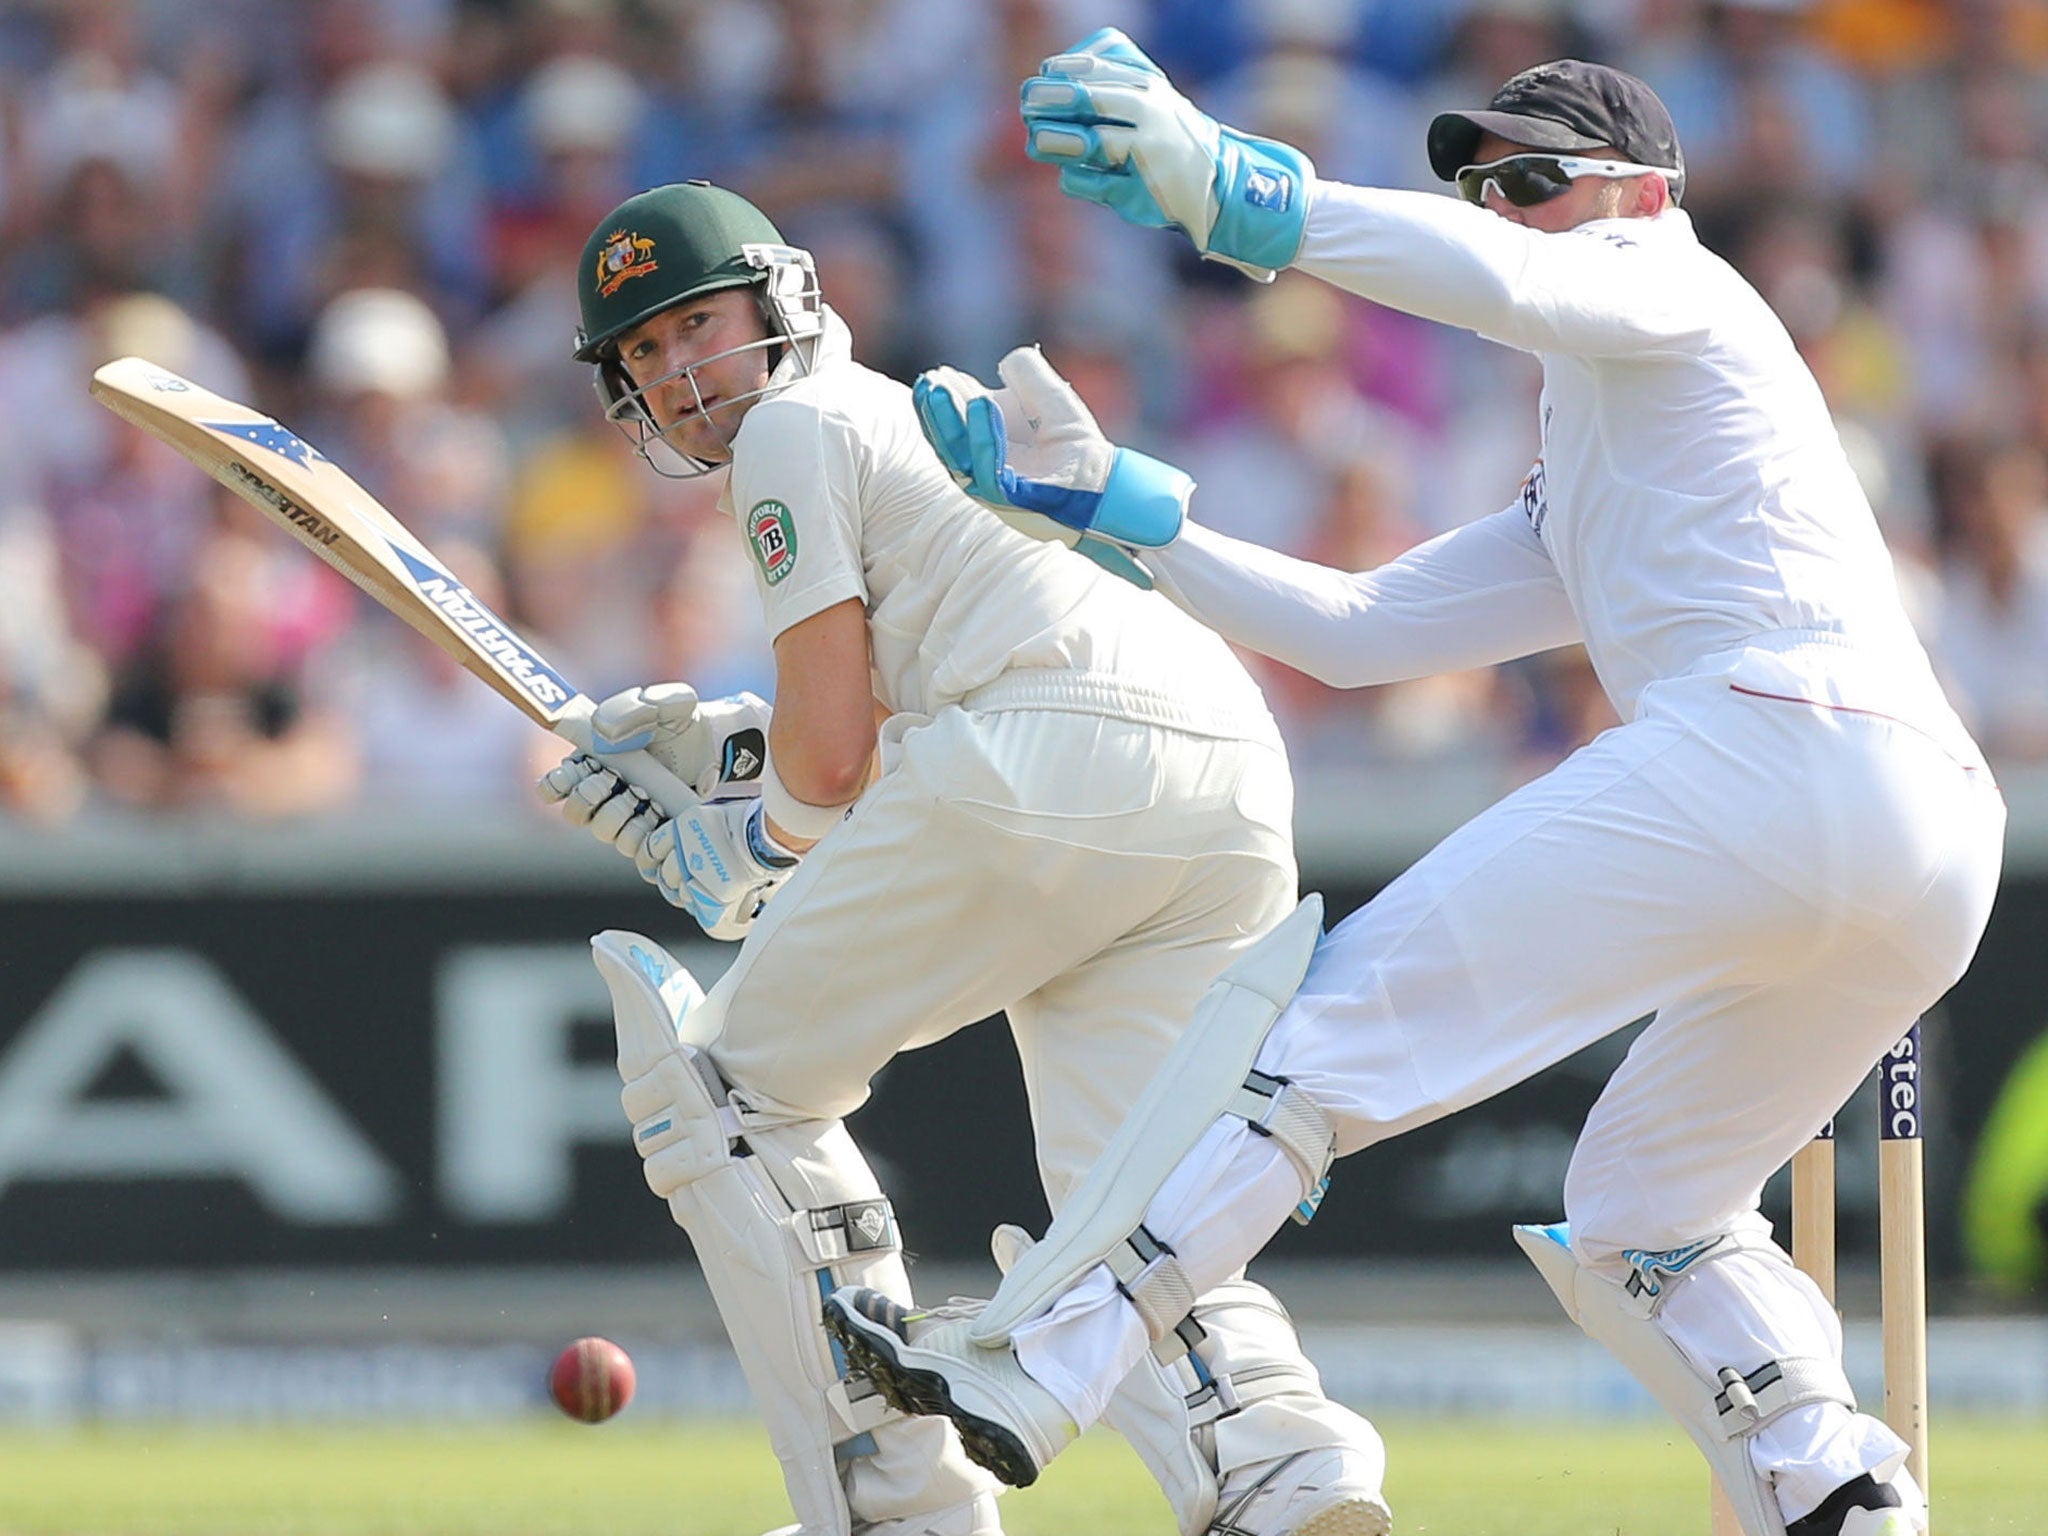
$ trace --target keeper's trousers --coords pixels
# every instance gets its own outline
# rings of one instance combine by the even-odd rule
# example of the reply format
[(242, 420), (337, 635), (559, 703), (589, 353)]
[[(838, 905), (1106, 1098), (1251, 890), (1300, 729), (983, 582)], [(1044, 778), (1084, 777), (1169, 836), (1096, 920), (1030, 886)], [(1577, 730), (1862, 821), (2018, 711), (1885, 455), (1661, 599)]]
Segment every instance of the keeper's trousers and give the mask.
[(1838, 1110), (1877, 1060), (1964, 971), (1987, 920), (2001, 861), (2004, 806), (1987, 773), (1959, 762), (1920, 730), (1873, 714), (1758, 696), (1715, 676), (1656, 684), (1636, 721), (1610, 731), (1459, 830), (1327, 936), (1266, 1050), (1333, 1115), (1346, 1153), (1481, 1101), (1653, 1010), (1655, 1014), (1591, 1110), (1567, 1174), (1564, 1202), (1577, 1249), (1590, 1261), (1692, 1242), (1754, 1209), (1765, 1181)]

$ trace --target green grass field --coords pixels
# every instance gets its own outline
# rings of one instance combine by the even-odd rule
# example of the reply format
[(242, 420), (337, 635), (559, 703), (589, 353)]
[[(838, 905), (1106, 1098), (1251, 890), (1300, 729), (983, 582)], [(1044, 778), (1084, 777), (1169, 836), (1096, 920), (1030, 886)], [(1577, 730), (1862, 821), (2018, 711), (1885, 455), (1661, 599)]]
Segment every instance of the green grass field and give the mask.
[[(585, 1536), (757, 1536), (788, 1518), (766, 1442), (751, 1427), (628, 1420), (595, 1429), (550, 1422), (468, 1429), (309, 1430), (132, 1428), (0, 1435), (0, 1532), (8, 1536)], [(1388, 1488), (1404, 1536), (1690, 1536), (1707, 1530), (1705, 1473), (1694, 1451), (1657, 1427), (1532, 1429), (1521, 1423), (1421, 1420), (1383, 1423), (1393, 1461)], [(1947, 1420), (1934, 1447), (1937, 1536), (1995, 1536), (2048, 1530), (2048, 1424)], [(1173, 1536), (1164, 1506), (1122, 1444), (1097, 1433), (1070, 1452), (1034, 1488), (1005, 1499), (1006, 1527), (1017, 1536)]]

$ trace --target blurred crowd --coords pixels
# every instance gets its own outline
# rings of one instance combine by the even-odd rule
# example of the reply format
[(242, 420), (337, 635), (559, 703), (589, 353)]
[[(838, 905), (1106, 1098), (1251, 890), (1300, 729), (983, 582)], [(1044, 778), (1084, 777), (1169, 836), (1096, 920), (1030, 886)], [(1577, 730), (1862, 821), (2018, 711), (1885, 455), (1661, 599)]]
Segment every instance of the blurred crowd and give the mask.
[[(1188, 466), (1204, 522), (1351, 569), (1509, 502), (1535, 450), (1532, 361), (1291, 277), (1263, 288), (1058, 194), (1055, 177), (1023, 158), (1014, 89), (1040, 58), (1104, 23), (1123, 26), (1219, 117), (1301, 144), (1333, 178), (1431, 189), (1421, 143), (1435, 109), (1480, 104), (1510, 72), (1560, 54), (1605, 59), (1647, 77), (1673, 109), (1692, 170), (1686, 203), (1705, 239), (1755, 280), (1815, 368), (1897, 558), (1902, 587), (1967, 719), (2000, 762), (2048, 756), (2048, 0), (7, 0), (0, 4), (0, 819), (57, 825), (99, 805), (279, 817), (390, 803), (429, 812), (522, 805), (549, 739), (176, 457), (90, 403), (84, 384), (99, 362), (136, 352), (280, 417), (353, 472), (588, 693), (679, 677), (712, 695), (772, 681), (739, 535), (714, 513), (717, 483), (658, 481), (598, 415), (586, 368), (570, 363), (575, 262), (595, 220), (639, 187), (700, 175), (745, 192), (809, 250), (864, 362), (902, 378), (943, 360), (988, 376), (1008, 346), (1040, 340), (1116, 436)], [(1342, 695), (1268, 664), (1261, 675), (1303, 764), (1475, 763), (1533, 773), (1610, 722), (1582, 656), (1572, 650), (1485, 672)]]

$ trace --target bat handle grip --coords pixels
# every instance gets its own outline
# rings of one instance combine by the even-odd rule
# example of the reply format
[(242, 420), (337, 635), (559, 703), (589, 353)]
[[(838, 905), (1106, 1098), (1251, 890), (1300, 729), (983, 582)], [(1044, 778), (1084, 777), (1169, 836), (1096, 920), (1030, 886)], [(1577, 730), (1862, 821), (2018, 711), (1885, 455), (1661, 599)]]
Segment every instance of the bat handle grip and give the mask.
[(654, 803), (666, 817), (682, 816), (703, 802), (693, 789), (643, 749), (620, 752), (597, 751), (590, 724), (595, 705), (587, 696), (579, 693), (565, 704), (550, 729), (569, 745), (601, 762)]

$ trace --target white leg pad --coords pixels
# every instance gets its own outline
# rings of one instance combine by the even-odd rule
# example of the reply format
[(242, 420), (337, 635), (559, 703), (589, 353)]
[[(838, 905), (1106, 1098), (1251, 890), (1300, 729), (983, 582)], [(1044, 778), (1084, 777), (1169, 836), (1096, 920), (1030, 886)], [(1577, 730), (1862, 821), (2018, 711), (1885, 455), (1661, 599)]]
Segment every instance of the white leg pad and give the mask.
[[(1168, 1500), (1182, 1536), (1204, 1536), (1216, 1518), (1221, 1485), (1237, 1470), (1305, 1451), (1344, 1446), (1383, 1456), (1378, 1434), (1366, 1420), (1323, 1395), (1318, 1373), (1302, 1351), (1292, 1321), (1276, 1297), (1254, 1282), (1236, 1279), (1201, 1296), (1177, 1333), (1189, 1347), (1171, 1362), (1149, 1353), (1121, 1380), (1101, 1419), (1131, 1445)], [(1007, 1272), (1032, 1243), (1020, 1228), (998, 1227), (991, 1243), (998, 1267)]]
[(1312, 894), (1287, 918), (1243, 953), (1206, 993), (1192, 1021), (1086, 1177), (1066, 1202), (1047, 1237), (1022, 1257), (970, 1331), (974, 1341), (990, 1348), (1005, 1344), (1014, 1328), (1041, 1313), (1095, 1263), (1109, 1261), (1156, 1340), (1166, 1340), (1194, 1302), (1193, 1293), (1172, 1254), (1142, 1234), (1146, 1206), (1174, 1168), (1213, 1122), (1227, 1113), (1241, 1116), (1283, 1148), (1302, 1174), (1304, 1214), (1312, 1212), (1334, 1152), (1334, 1130), (1320, 1108), (1294, 1085), (1254, 1072), (1255, 1058), (1271, 1028), (1301, 983), (1322, 932), (1322, 900)]
[(1695, 1440), (1726, 1493), (1746, 1536), (1785, 1536), (1785, 1520), (1774, 1490), (1752, 1460), (1750, 1438), (1780, 1416), (1807, 1403), (1832, 1402), (1853, 1410), (1855, 1398), (1838, 1360), (1820, 1356), (1734, 1361), (1708, 1374), (1694, 1364), (1655, 1319), (1672, 1290), (1698, 1268), (1733, 1253), (1764, 1249), (1784, 1257), (1766, 1237), (1737, 1232), (1669, 1252), (1626, 1254), (1633, 1267), (1623, 1280), (1583, 1266), (1570, 1248), (1568, 1233), (1560, 1226), (1516, 1226), (1514, 1236), (1572, 1318), (1589, 1335), (1608, 1349)]
[[(1325, 1396), (1318, 1372), (1303, 1353), (1291, 1318), (1277, 1299), (1262, 1286), (1241, 1278), (1215, 1287), (1200, 1297), (1192, 1318), (1201, 1335), (1171, 1368), (1183, 1384), (1195, 1444), (1225, 1490), (1239, 1471), (1301, 1452), (1348, 1446), (1377, 1461), (1384, 1458), (1378, 1432), (1360, 1416)], [(1205, 1528), (1183, 1526), (1191, 1535)]]
[(640, 936), (607, 931), (592, 941), (595, 961), (612, 993), (625, 1107), (649, 1184), (688, 1234), (780, 1462), (794, 1510), (807, 1536), (848, 1536), (856, 1516), (878, 1522), (974, 1505), (993, 1494), (995, 1482), (968, 1462), (942, 1420), (911, 1421), (894, 1414), (865, 1381), (850, 1381), (821, 1321), (821, 1299), (840, 1284), (866, 1285), (911, 1300), (893, 1212), (861, 1155), (839, 1122), (757, 1125), (731, 1104), (702, 1047), (716, 1034), (716, 1021), (703, 1020), (702, 991), (660, 947)]

